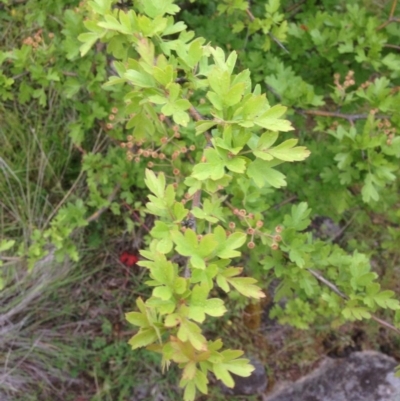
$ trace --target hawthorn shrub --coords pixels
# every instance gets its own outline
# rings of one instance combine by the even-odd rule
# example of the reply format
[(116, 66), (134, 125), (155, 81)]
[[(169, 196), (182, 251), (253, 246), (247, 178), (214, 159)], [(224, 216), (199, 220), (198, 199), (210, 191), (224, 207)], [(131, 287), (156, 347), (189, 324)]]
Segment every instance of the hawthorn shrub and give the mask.
[[(0, 248), (28, 258), (30, 270), (45, 254), (45, 245), (51, 243), (58, 258), (79, 258), (72, 234), (98, 217), (107, 207), (125, 222), (128, 233), (143, 223), (129, 220), (121, 205), (137, 211), (137, 216), (154, 215), (154, 224), (143, 244), (140, 265), (148, 270), (151, 295), (147, 300), (137, 298), (137, 311), (128, 312), (125, 318), (139, 329), (129, 342), (133, 349), (145, 347), (161, 354), (164, 368), (175, 362), (181, 367), (185, 400), (194, 400), (197, 390), (206, 394), (209, 371), (230, 388), (235, 384), (230, 373), (248, 377), (253, 368), (240, 350), (223, 349), (222, 340), (206, 338), (202, 331), (206, 320), (225, 315), (229, 299), (244, 303), (247, 298), (262, 299), (272, 279), (280, 282), (274, 297), (276, 302), (271, 316), (302, 330), (329, 319), (336, 328), (347, 321), (373, 319), (397, 331), (400, 305), (392, 290), (382, 288), (378, 274), (372, 270), (370, 260), (375, 252), (356, 237), (344, 248), (331, 239), (320, 240), (307, 230), (313, 216), (325, 216), (366, 228), (377, 215), (387, 225), (384, 247), (390, 255), (395, 254), (399, 220), (398, 179), (400, 140), (396, 134), (400, 123), (400, 71), (398, 11), (397, 3), (361, 6), (358, 1), (281, 2), (277, 0), (248, 2), (240, 0), (177, 2), (170, 0), (147, 0), (124, 3), (111, 0), (87, 1), (61, 12), (62, 2), (48, 2), (48, 13), (56, 9), (61, 16), (62, 36), (50, 35), (53, 22), (46, 20), (34, 1), (25, 20), (39, 27), (23, 39), (21, 47), (0, 53), (4, 68), (0, 74), (2, 99), (7, 103), (36, 101), (45, 109), (54, 90), (77, 112), (69, 126), (69, 138), (81, 152), (87, 190), (73, 201), (62, 201), (48, 226), (33, 229), (30, 242), (17, 246), (11, 237), (0, 243)], [(107, 132), (107, 146), (96, 147), (92, 132)], [(393, 325), (375, 315), (386, 308)], [(149, 198), (143, 205), (143, 188)]]

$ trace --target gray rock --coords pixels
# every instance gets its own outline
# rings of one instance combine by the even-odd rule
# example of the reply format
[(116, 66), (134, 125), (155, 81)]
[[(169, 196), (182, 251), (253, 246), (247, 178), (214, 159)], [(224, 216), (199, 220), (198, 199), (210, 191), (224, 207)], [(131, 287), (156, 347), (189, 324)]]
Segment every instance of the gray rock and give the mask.
[(400, 378), (394, 376), (394, 372), (397, 362), (392, 358), (375, 351), (353, 352), (349, 357), (342, 359), (332, 359), (328, 358), (314, 372), (268, 397), (264, 397), (264, 401), (400, 401)]

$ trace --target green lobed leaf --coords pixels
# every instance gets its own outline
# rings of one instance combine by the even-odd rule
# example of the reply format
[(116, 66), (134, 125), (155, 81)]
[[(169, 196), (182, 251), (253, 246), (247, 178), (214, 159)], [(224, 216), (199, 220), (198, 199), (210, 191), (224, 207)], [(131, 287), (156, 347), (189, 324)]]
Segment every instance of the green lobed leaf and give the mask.
[(195, 400), (196, 390), (195, 383), (192, 381), (187, 383), (184, 392), (184, 401), (193, 401)]
[(400, 309), (400, 305), (398, 300), (392, 297), (396, 294), (392, 291), (390, 290), (386, 290), (377, 294), (373, 297), (374, 301), (381, 307), (384, 308), (388, 308), (394, 310), (398, 310)]
[(155, 18), (159, 16), (163, 16), (166, 14), (170, 14), (175, 15), (181, 9), (176, 5), (175, 5), (173, 0), (150, 0), (152, 1), (140, 0), (146, 15), (152, 18)]
[(131, 27), (124, 24), (121, 24), (114, 16), (110, 15), (104, 15), (104, 17), (105, 21), (103, 23), (102, 21), (98, 23), (98, 26), (110, 30), (114, 30), (121, 33), (126, 34), (130, 34), (131, 32)]
[(163, 300), (167, 300), (171, 299), (173, 295), (172, 291), (169, 287), (165, 286), (160, 286), (153, 289), (153, 296), (156, 297), (157, 297)]
[(154, 328), (150, 327), (151, 328), (142, 329), (128, 341), (128, 344), (132, 346), (132, 350), (142, 347), (146, 346), (155, 342), (158, 338), (158, 336)]
[(213, 371), (217, 379), (221, 380), (227, 387), (232, 388), (234, 387), (234, 381), (232, 377), (229, 373), (227, 368), (222, 364), (214, 364), (213, 367)]
[(165, 185), (165, 176), (163, 173), (159, 173), (158, 176), (151, 170), (150, 169), (146, 169), (145, 174), (145, 181), (146, 185), (150, 190), (152, 192), (159, 198), (163, 198), (164, 197)]
[(149, 324), (147, 317), (141, 313), (137, 312), (129, 312), (125, 314), (125, 317), (128, 322), (133, 325), (141, 327), (147, 327)]
[(123, 78), (124, 78), (128, 80), (134, 85), (143, 88), (150, 88), (155, 87), (155, 81), (153, 77), (151, 75), (144, 72), (140, 72), (132, 69), (129, 69), (124, 73)]
[(284, 222), (285, 227), (291, 227), (298, 231), (301, 231), (307, 228), (310, 223), (310, 219), (308, 217), (311, 212), (306, 202), (302, 202), (297, 205), (293, 205), (291, 209), (291, 215), (285, 215)]
[(241, 247), (246, 241), (246, 234), (241, 232), (236, 232), (231, 234), (227, 239), (220, 243), (220, 245), (217, 251), (217, 256), (223, 259), (228, 259), (240, 256), (240, 252), (235, 250), (236, 249)]
[(199, 351), (203, 351), (207, 350), (207, 341), (201, 333), (201, 329), (194, 323), (188, 320), (185, 320), (181, 322), (177, 335), (180, 340), (184, 342), (189, 341), (194, 348)]
[(254, 279), (249, 277), (236, 277), (232, 278), (228, 278), (227, 281), (240, 293), (245, 296), (257, 299), (263, 298), (266, 296), (263, 292), (257, 285), (253, 285), (258, 281)]
[(208, 385), (208, 380), (206, 374), (201, 371), (202, 370), (197, 369), (196, 372), (194, 379), (194, 382), (196, 386), (199, 390), (201, 392), (204, 394), (208, 394), (208, 388), (207, 383)]
[(279, 133), (270, 131), (262, 134), (258, 141), (257, 145), (257, 149), (264, 150), (268, 149), (275, 143), (278, 138), (278, 134)]
[(275, 158), (281, 160), (290, 162), (297, 161), (301, 161), (305, 159), (310, 155), (310, 151), (305, 148), (301, 146), (295, 147), (298, 141), (297, 139), (290, 139), (285, 141), (277, 146), (268, 150), (268, 153)]
[(196, 368), (196, 363), (192, 361), (189, 361), (184, 367), (182, 373), (182, 378), (186, 380), (193, 380), (196, 374), (197, 369)]
[[(283, 187), (287, 185), (285, 175), (279, 171), (271, 167), (275, 162), (271, 162), (259, 159), (256, 159), (249, 164), (246, 171), (247, 176), (252, 179), (258, 188), (262, 188), (267, 185), (269, 185), (275, 188), (279, 188)], [(256, 156), (258, 152), (254, 152)]]
[(203, 181), (209, 178), (213, 180), (217, 180), (222, 178), (225, 173), (224, 162), (218, 154), (216, 150), (208, 148), (204, 152), (205, 157), (206, 161), (202, 163), (196, 164), (193, 169), (191, 176), (199, 180)]
[(254, 119), (254, 123), (259, 126), (266, 129), (273, 131), (278, 131), (285, 132), (290, 131), (294, 129), (289, 121), (287, 120), (278, 119), (269, 117), (265, 117), (261, 116)]
[(172, 328), (170, 327), (175, 327), (180, 324), (181, 320), (180, 314), (174, 313), (166, 316), (164, 323), (165, 327)]
[(245, 88), (245, 84), (243, 83), (239, 83), (231, 87), (224, 98), (224, 104), (227, 106), (233, 106), (240, 102), (241, 99), (244, 93)]
[(15, 242), (15, 240), (6, 240), (4, 239), (0, 241), (0, 252), (2, 252), (6, 251), (10, 249), (14, 246)]
[(92, 32), (87, 32), (79, 35), (78, 38), (79, 41), (84, 42), (80, 47), (79, 49), (80, 51), (81, 57), (85, 56), (101, 36), (99, 34)]
[(227, 311), (222, 300), (218, 298), (207, 299), (210, 290), (208, 286), (204, 284), (200, 285), (195, 285), (193, 288), (189, 304), (189, 318), (194, 320), (200, 323), (205, 320), (205, 314), (216, 317), (221, 316)]
[(205, 121), (200, 121), (196, 122), (196, 135), (199, 135), (209, 130), (216, 125), (217, 125), (217, 122), (213, 121), (209, 121), (207, 120)]

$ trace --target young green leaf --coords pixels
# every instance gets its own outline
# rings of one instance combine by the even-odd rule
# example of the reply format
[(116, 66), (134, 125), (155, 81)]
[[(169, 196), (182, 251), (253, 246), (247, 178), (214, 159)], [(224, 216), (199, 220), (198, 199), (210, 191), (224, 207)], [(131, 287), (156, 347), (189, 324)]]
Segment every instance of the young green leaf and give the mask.
[(158, 335), (155, 329), (151, 327), (143, 329), (140, 329), (138, 333), (131, 338), (127, 343), (131, 346), (133, 350), (142, 347), (146, 346), (153, 343), (158, 340)]
[(285, 141), (277, 146), (268, 150), (268, 154), (280, 160), (285, 161), (291, 162), (296, 161), (301, 161), (305, 159), (310, 155), (310, 151), (303, 146), (295, 147), (298, 141), (297, 139), (290, 139)]
[(214, 232), (219, 240), (218, 241), (219, 245), (217, 249), (217, 256), (223, 259), (228, 259), (240, 256), (240, 252), (235, 250), (236, 249), (241, 247), (245, 243), (246, 239), (246, 234), (241, 232), (236, 232), (232, 234), (226, 239), (226, 234), (222, 227), (218, 226)]
[(165, 185), (165, 176), (163, 173), (159, 173), (158, 178), (156, 175), (152, 170), (146, 168), (145, 175), (146, 176), (145, 181), (146, 185), (150, 190), (152, 192), (159, 198), (163, 198), (164, 197)]
[(264, 298), (265, 294), (262, 291), (258, 286), (254, 285), (257, 281), (253, 278), (247, 277), (236, 277), (232, 278), (226, 278), (227, 281), (240, 293), (245, 296), (257, 299)]
[(221, 299), (215, 298), (207, 299), (209, 294), (209, 286), (201, 284), (203, 285), (197, 285), (193, 288), (189, 304), (189, 318), (201, 323), (205, 318), (205, 314), (216, 317), (222, 316), (226, 311), (223, 301)]

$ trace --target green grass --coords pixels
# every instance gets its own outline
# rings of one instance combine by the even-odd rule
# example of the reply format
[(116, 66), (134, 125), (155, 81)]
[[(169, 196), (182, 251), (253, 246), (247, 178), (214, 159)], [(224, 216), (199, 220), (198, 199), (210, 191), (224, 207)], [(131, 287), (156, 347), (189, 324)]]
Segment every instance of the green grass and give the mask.
[[(68, 135), (70, 123), (76, 121), (77, 113), (65, 99), (50, 86), (47, 90), (47, 102), (44, 108), (35, 99), (26, 104), (9, 101), (0, 106), (0, 238), (15, 239), (16, 245), (5, 255), (1, 255), (4, 263), (0, 271), (6, 285), (0, 294), (0, 399), (5, 400), (37, 401), (76, 400), (78, 396), (86, 400), (130, 400), (136, 393), (136, 398), (153, 400), (157, 392), (173, 400), (177, 391), (176, 371), (172, 369), (166, 374), (161, 373), (159, 359), (147, 351), (132, 352), (127, 342), (134, 333), (124, 320), (124, 313), (134, 308), (136, 295), (148, 296), (141, 282), (144, 273), (129, 271), (118, 262), (118, 252), (129, 246), (116, 229), (108, 230), (113, 224), (111, 220), (105, 223), (94, 222), (85, 230), (74, 234), (81, 257), (79, 263), (56, 262), (50, 245), (48, 255), (36, 264), (33, 270), (28, 274), (24, 255), (32, 240), (32, 233), (44, 231), (63, 204), (86, 193), (84, 176), (81, 172), (82, 153), (74, 148)], [(19, 47), (24, 37), (36, 31), (37, 27), (26, 25), (23, 21), (24, 10), (22, 5), (14, 14), (22, 25), (18, 30), (8, 18), (3, 19), (8, 34), (0, 37), (4, 49)], [(92, 144), (98, 148), (98, 135), (94, 132)], [(96, 248), (89, 248), (87, 244), (96, 242)], [(150, 381), (151, 385), (147, 388), (142, 384)], [(149, 393), (141, 396), (140, 391)], [(18, 79), (15, 87), (18, 92)]]

